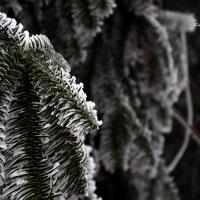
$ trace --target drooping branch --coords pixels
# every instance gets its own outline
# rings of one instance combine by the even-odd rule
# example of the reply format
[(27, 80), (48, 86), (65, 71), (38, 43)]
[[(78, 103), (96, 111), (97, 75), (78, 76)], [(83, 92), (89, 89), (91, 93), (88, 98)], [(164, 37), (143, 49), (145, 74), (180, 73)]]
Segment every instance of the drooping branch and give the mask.
[[(186, 35), (185, 31), (182, 31), (181, 34), (181, 39), (183, 48), (184, 62), (181, 64), (184, 64), (186, 69), (187, 69), (187, 80), (188, 82), (186, 88), (186, 100), (188, 120), (189, 124), (193, 125), (192, 124), (193, 118), (193, 108), (191, 95), (189, 79), (188, 64), (188, 56), (186, 40)], [(191, 133), (191, 129), (189, 128), (186, 129), (186, 134), (185, 134), (183, 143), (182, 143), (181, 147), (173, 160), (167, 169), (167, 170), (170, 174), (175, 168), (179, 162), (180, 160), (183, 156), (188, 146), (190, 138)]]

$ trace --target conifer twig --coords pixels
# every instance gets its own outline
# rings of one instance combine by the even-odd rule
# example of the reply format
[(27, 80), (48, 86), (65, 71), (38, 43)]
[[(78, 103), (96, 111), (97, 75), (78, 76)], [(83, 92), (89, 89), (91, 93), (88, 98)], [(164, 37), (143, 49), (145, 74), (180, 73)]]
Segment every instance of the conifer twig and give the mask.
[[(184, 59), (182, 64), (184, 64), (186, 69), (187, 69), (187, 84), (185, 92), (186, 92), (186, 101), (188, 120), (189, 124), (193, 125), (192, 124), (193, 118), (193, 110), (191, 94), (189, 80), (188, 63), (188, 55), (186, 41), (186, 35), (185, 31), (182, 31), (181, 34), (181, 38), (183, 49), (183, 53)], [(182, 144), (180, 148), (175, 157), (167, 169), (167, 170), (170, 174), (175, 168), (179, 162), (186, 150), (188, 146), (190, 138), (191, 133), (191, 129), (187, 127), (186, 129), (186, 133)]]
[(200, 147), (200, 134), (195, 128), (195, 127), (190, 124), (189, 123), (187, 120), (177, 109), (173, 108), (173, 117), (186, 129), (188, 128), (193, 133), (192, 136), (193, 138)]

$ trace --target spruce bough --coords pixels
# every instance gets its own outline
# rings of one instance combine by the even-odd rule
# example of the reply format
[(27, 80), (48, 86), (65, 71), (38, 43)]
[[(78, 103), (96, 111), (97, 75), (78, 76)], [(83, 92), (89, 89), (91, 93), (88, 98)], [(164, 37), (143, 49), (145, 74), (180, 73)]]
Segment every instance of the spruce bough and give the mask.
[(101, 123), (97, 118), (96, 112), (94, 109), (94, 103), (86, 101), (86, 96), (83, 90), (83, 84), (75, 84), (75, 77), (70, 77), (70, 67), (61, 55), (55, 52), (50, 42), (46, 36), (42, 35), (37, 35), (30, 37), (27, 31), (22, 32), (23, 25), (17, 25), (15, 19), (8, 18), (4, 13), (0, 13), (0, 110), (0, 199), (32, 199), (30, 200), (64, 199), (77, 198), (87, 194), (90, 189), (90, 175), (86, 166), (91, 159), (87, 160), (88, 156), (88, 148), (84, 144), (84, 134), (97, 130)]

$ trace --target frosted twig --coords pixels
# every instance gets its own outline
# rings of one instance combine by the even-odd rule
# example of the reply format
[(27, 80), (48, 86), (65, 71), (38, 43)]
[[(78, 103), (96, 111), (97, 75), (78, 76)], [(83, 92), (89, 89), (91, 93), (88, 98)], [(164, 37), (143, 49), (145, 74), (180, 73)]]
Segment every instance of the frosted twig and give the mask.
[(173, 115), (176, 120), (186, 129), (188, 128), (193, 134), (192, 136), (193, 138), (200, 147), (200, 133), (193, 127), (195, 126), (190, 125), (186, 118), (179, 112), (179, 111), (174, 108), (173, 111)]
[[(185, 68), (187, 69), (187, 74), (188, 78), (187, 79), (188, 81), (185, 92), (186, 92), (186, 100), (188, 120), (189, 124), (193, 125), (192, 124), (193, 118), (193, 110), (191, 94), (189, 80), (188, 63), (188, 55), (186, 41), (186, 34), (183, 30), (181, 33), (181, 37), (183, 48), (183, 53), (185, 57), (184, 62), (181, 64), (185, 64)], [(181, 146), (181, 147), (177, 153), (175, 157), (171, 163), (168, 167), (167, 169), (168, 173), (171, 173), (175, 168), (179, 162), (186, 150), (189, 143), (189, 141), (191, 133), (191, 129), (187, 127), (185, 137), (184, 135), (184, 140)]]

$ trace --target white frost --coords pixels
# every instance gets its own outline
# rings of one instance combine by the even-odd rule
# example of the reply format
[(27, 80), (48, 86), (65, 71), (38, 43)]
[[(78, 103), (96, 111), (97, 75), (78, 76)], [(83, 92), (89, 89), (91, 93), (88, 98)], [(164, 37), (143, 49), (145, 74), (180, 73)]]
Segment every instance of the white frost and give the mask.
[(164, 11), (162, 12), (161, 13), (161, 18), (169, 29), (178, 31), (182, 32), (193, 32), (195, 30), (195, 26), (194, 25), (196, 22), (196, 20), (193, 14), (180, 13), (171, 11)]
[(6, 134), (0, 133), (0, 138), (4, 140), (5, 140), (6, 136), (4, 135)]
[(10, 175), (11, 178), (14, 177), (20, 176), (26, 174), (26, 172), (21, 170), (19, 170), (15, 172)]
[(7, 148), (7, 143), (6, 145), (5, 141), (0, 141), (0, 148), (4, 149), (5, 151)]
[(2, 124), (0, 124), (0, 130), (1, 128), (4, 132), (5, 130), (5, 126)]
[(52, 125), (48, 123), (49, 124), (47, 124), (42, 128), (44, 129), (48, 128)]
[(14, 156), (16, 156), (21, 154), (25, 151), (22, 151), (22, 149), (16, 149), (18, 150), (14, 151)]
[(60, 164), (59, 162), (56, 162), (53, 168), (55, 169), (56, 168), (61, 165)]
[(27, 181), (21, 178), (18, 178), (16, 181), (17, 186), (18, 185), (21, 185), (25, 183), (27, 183)]

